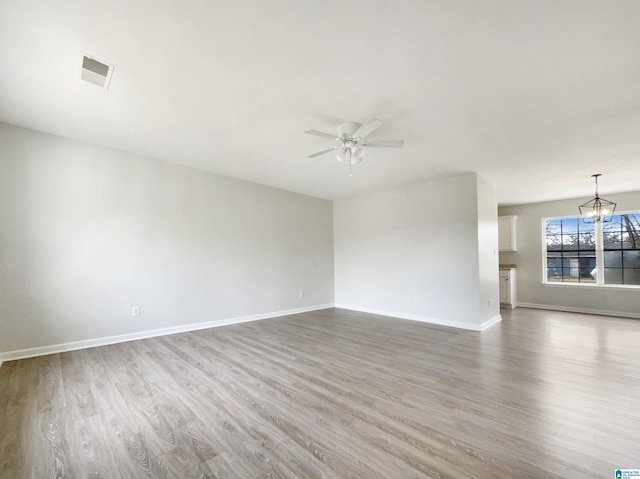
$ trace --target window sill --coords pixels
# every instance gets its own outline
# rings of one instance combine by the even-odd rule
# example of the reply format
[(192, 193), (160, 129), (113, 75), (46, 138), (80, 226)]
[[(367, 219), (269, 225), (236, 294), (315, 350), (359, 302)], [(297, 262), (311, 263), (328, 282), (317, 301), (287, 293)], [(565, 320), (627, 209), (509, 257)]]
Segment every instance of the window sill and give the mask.
[(554, 282), (543, 281), (542, 284), (544, 286), (556, 287), (571, 288), (589, 288), (601, 290), (614, 290), (618, 291), (622, 290), (631, 291), (640, 291), (640, 285), (604, 285), (585, 283)]

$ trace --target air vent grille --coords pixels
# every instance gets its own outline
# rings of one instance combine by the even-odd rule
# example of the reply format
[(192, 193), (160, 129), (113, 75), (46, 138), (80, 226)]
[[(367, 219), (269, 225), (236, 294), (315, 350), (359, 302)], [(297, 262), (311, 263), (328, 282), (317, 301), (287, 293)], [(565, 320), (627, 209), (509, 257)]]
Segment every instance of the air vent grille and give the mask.
[(113, 70), (113, 66), (105, 63), (87, 55), (83, 55), (82, 60), (82, 69), (81, 76), (82, 80), (89, 82), (103, 88), (108, 88)]

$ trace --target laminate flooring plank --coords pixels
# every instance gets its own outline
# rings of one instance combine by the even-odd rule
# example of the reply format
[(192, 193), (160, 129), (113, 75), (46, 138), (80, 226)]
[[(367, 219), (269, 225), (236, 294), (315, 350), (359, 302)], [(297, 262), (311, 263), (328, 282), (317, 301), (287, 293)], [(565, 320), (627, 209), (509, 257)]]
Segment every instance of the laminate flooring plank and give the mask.
[(94, 383), (93, 378), (84, 371), (90, 367), (89, 354), (84, 350), (79, 350), (60, 355), (60, 364), (61, 372), (64, 383), (65, 402), (69, 405), (71, 409), (85, 417), (91, 417), (97, 413), (94, 394), (92, 387)]
[(46, 478), (70, 478), (78, 476), (77, 469), (82, 466), (72, 462), (72, 453), (69, 445), (65, 422), (66, 418), (64, 409), (54, 407), (45, 409), (30, 416), (32, 427), (30, 426), (32, 438), (23, 438), (23, 445), (30, 455), (28, 462), (31, 467), (31, 473), (29, 477), (33, 479)]
[(164, 384), (167, 380), (171, 380), (172, 388), (178, 389), (184, 394), (191, 396), (199, 396), (202, 392), (200, 386), (201, 376), (181, 358), (175, 355), (170, 347), (166, 343), (176, 343), (172, 337), (167, 341), (163, 341), (161, 337), (156, 340), (156, 349), (144, 355), (147, 363), (152, 364), (163, 374), (162, 381)]
[[(234, 450), (237, 454), (234, 460), (241, 462), (250, 469), (252, 474), (259, 473), (267, 467), (271, 467), (271, 462), (280, 460), (278, 451), (282, 451), (281, 444), (287, 444), (288, 456), (292, 458), (292, 454), (304, 457), (304, 448), (296, 447), (294, 451), (291, 450), (292, 443), (287, 435), (278, 430), (273, 430), (269, 421), (255, 407), (245, 408), (241, 400), (248, 400), (247, 396), (243, 395), (240, 401), (237, 396), (237, 392), (223, 377), (221, 379), (212, 382), (216, 387), (206, 395), (215, 408), (209, 415), (209, 423), (219, 425), (212, 433), (218, 435), (217, 443), (222, 450)], [(232, 443), (237, 444), (232, 449), (228, 446)]]
[(139, 430), (143, 433), (147, 443), (147, 447), (162, 457), (162, 462), (168, 471), (176, 477), (213, 477), (212, 473), (203, 462), (195, 449), (186, 431), (186, 422), (181, 414), (177, 414), (173, 408), (168, 412), (165, 405), (170, 396), (160, 388), (152, 390), (146, 390), (139, 384), (132, 383), (125, 386), (120, 386), (122, 394), (128, 404)]
[(137, 425), (122, 419), (121, 415), (117, 414), (111, 410), (101, 414), (101, 420), (105, 427), (107, 436), (121, 479), (154, 478), (169, 478), (176, 477), (171, 475), (165, 464), (161, 461), (156, 453), (148, 448), (145, 436), (138, 430)]
[[(261, 463), (269, 461), (269, 452), (263, 449), (264, 444), (264, 440), (260, 441), (256, 440), (255, 435), (243, 435), (242, 429), (246, 430), (236, 419), (243, 412), (241, 411), (236, 415), (227, 414), (227, 419), (218, 418), (214, 421), (211, 421), (212, 412), (206, 410), (202, 412), (202, 407), (199, 408), (204, 415), (208, 415), (208, 423), (218, 424), (226, 430), (226, 441), (229, 441), (229, 436), (233, 436), (237, 443), (242, 444), (248, 453), (242, 457), (244, 462), (256, 462), (259, 470), (263, 467)], [(153, 355), (156, 361), (166, 361), (165, 368), (169, 364), (176, 362), (172, 351), (164, 350), (162, 355)], [(198, 391), (198, 395), (190, 397), (192, 405), (194, 401), (201, 402), (202, 399), (209, 400), (208, 391)], [(204, 427), (194, 415), (188, 426), (192, 432), (196, 425), (202, 431)], [(197, 383), (206, 384), (207, 377), (202, 372), (200, 377), (193, 375)], [(216, 404), (218, 409), (222, 410), (224, 403), (216, 396), (217, 401)], [(224, 444), (221, 440), (217, 440), (218, 448), (224, 448)], [(212, 448), (210, 454), (216, 455)], [(254, 428), (249, 428), (251, 433)], [(210, 431), (209, 438), (213, 435)], [(192, 371), (197, 371), (196, 367)]]
[(28, 477), (25, 472), (27, 469), (30, 459), (28, 450), (23, 447), (25, 430), (24, 426), (26, 413), (23, 405), (8, 405), (4, 410), (2, 417), (0, 419), (2, 427), (0, 429), (0, 477), (4, 478), (19, 477)]
[[(428, 469), (428, 467), (420, 464), (420, 456), (432, 454), (434, 450), (428, 450), (426, 444), (414, 437), (411, 442), (419, 448), (410, 452), (396, 449), (390, 450), (388, 445), (389, 441), (383, 440), (377, 441), (383, 436), (391, 431), (407, 442), (407, 436), (387, 426), (388, 430), (384, 431), (379, 427), (380, 421), (384, 419), (381, 415), (364, 417), (359, 414), (357, 404), (336, 406), (335, 398), (326, 407), (316, 400), (322, 393), (305, 395), (304, 399), (298, 388), (297, 398), (304, 401), (301, 405), (305, 411), (318, 410), (320, 421), (324, 427), (319, 430), (329, 429), (335, 443), (340, 438), (340, 447), (346, 451), (353, 447), (353, 441), (349, 441), (355, 431), (369, 443), (368, 448), (377, 447), (376, 458), (385, 453), (390, 453), (397, 459), (412, 462), (412, 467)], [(458, 465), (453, 463), (445, 463), (440, 465), (441, 471), (427, 470), (431, 477), (438, 477), (443, 475), (442, 470), (447, 470), (453, 472), (457, 469)], [(438, 444), (429, 439), (432, 448), (442, 447), (446, 443)], [(340, 424), (341, 428), (336, 428), (331, 432), (332, 424)], [(388, 455), (383, 458), (390, 463), (392, 458)], [(377, 465), (377, 470), (384, 470), (383, 465)], [(347, 426), (344, 431), (348, 431), (345, 435), (341, 429)], [(246, 385), (248, 381), (244, 379), (242, 383)], [(330, 419), (325, 422), (324, 418)], [(267, 390), (262, 393), (267, 394)]]
[(35, 389), (36, 393), (37, 411), (39, 413), (56, 409), (60, 410), (66, 406), (66, 401), (61, 370), (60, 359), (60, 354), (49, 355), (33, 358), (35, 372), (38, 374), (38, 383)]
[[(223, 412), (226, 419), (219, 418), (218, 422), (223, 424), (228, 433), (247, 451), (236, 459), (244, 463), (246, 467), (254, 467), (258, 470), (251, 469), (251, 475), (267, 467), (272, 458), (279, 461), (278, 454), (273, 452), (276, 445), (271, 438), (274, 434), (273, 430), (260, 436), (261, 426), (259, 425), (261, 417), (265, 423), (265, 415), (258, 412), (255, 408), (258, 404), (245, 393), (239, 391), (235, 384), (230, 383), (225, 369), (220, 367), (220, 361), (216, 361), (212, 370), (203, 364), (198, 364), (199, 368), (216, 387), (207, 395), (214, 401), (217, 406), (216, 410)], [(292, 442), (286, 433), (279, 438), (279, 442), (284, 440), (288, 442), (288, 453), (290, 458)], [(242, 401), (249, 401), (253, 407), (249, 410), (242, 405)], [(306, 452), (307, 446), (300, 447), (298, 443), (296, 448)], [(308, 471), (303, 471), (303, 477), (310, 477)], [(260, 445), (260, 447), (251, 446), (252, 442)], [(184, 352), (177, 353), (185, 357)], [(240, 395), (240, 402), (237, 401)]]
[[(83, 379), (89, 386), (89, 392), (92, 397), (92, 401), (96, 414), (109, 409), (121, 397), (116, 394), (117, 398), (113, 396), (116, 391), (113, 386), (114, 378), (112, 371), (116, 365), (111, 360), (105, 360), (105, 354), (109, 352), (118, 350), (116, 345), (91, 348), (77, 351), (76, 361), (81, 365), (81, 372)], [(63, 366), (63, 375), (67, 372)]]
[(31, 477), (30, 472), (31, 455), (34, 451), (29, 444), (31, 440), (30, 436), (32, 419), (37, 413), (36, 409), (37, 387), (40, 379), (39, 371), (36, 370), (34, 361), (11, 361), (3, 365), (0, 374), (0, 384), (2, 388), (0, 392), (0, 473), (0, 477)]
[[(308, 396), (303, 405), (305, 410), (309, 411), (317, 408), (323, 417), (329, 417), (331, 421), (323, 423), (329, 426), (333, 422), (341, 422), (342, 426), (348, 425), (347, 431), (352, 434), (354, 430), (353, 428), (355, 423), (354, 418), (347, 413), (346, 416), (339, 417), (345, 408), (342, 407), (336, 408), (334, 403), (331, 407), (319, 407), (314, 404), (314, 400), (312, 396)], [(369, 434), (368, 438), (375, 438), (377, 433), (381, 434), (383, 432), (373, 428), (366, 432)], [(343, 448), (348, 450), (349, 446), (353, 447), (353, 443), (349, 444), (348, 436), (342, 446)], [(368, 424), (375, 421), (371, 420), (367, 423), (367, 419), (359, 418), (357, 422), (361, 424)], [(334, 442), (340, 435), (340, 430), (333, 432), (333, 436)], [(445, 467), (451, 470), (456, 466), (453, 464), (446, 464)], [(405, 453), (397, 453), (397, 457), (402, 457)], [(248, 384), (246, 377), (241, 384)], [(414, 461), (419, 461), (416, 457), (412, 457)], [(430, 471), (432, 475), (438, 473), (434, 471)], [(338, 414), (332, 414), (332, 411), (336, 411)], [(267, 394), (268, 392), (263, 390), (262, 393)], [(417, 454), (426, 452), (423, 450)], [(374, 446), (371, 443), (369, 447)], [(389, 456), (385, 459), (389, 460)], [(355, 409), (350, 410), (355, 411)]]
[(112, 454), (108, 436), (100, 417), (96, 415), (89, 417), (84, 416), (84, 411), (81, 407), (67, 415), (65, 432), (69, 448), (69, 461), (74, 465), (76, 476), (91, 479), (121, 479), (116, 462)]
[[(280, 408), (277, 414), (288, 416), (286, 420), (292, 420), (291, 415), (287, 415), (286, 411), (296, 407), (305, 416), (309, 416), (310, 420), (306, 425), (310, 430), (322, 431), (328, 429), (328, 434), (323, 435), (322, 439), (328, 443), (333, 443), (343, 451), (348, 451), (354, 446), (350, 438), (356, 421), (333, 412), (341, 409), (332, 404), (333, 407), (318, 406), (313, 397), (303, 394), (299, 390), (293, 395), (280, 384), (261, 374), (249, 364), (243, 371), (244, 375), (240, 375), (241, 365), (234, 362), (233, 358), (217, 353), (219, 359), (236, 366), (236, 376), (244, 387), (252, 385), (254, 389), (254, 395), (258, 397), (270, 397), (268, 403), (287, 405), (284, 409)], [(331, 420), (324, 423), (327, 428), (317, 428), (315, 422), (325, 417)], [(332, 431), (330, 425), (335, 422), (339, 422), (342, 427)], [(353, 457), (342, 458), (351, 464), (358, 461)], [(376, 470), (384, 470), (383, 464), (379, 464)], [(368, 463), (377, 462), (375, 458), (370, 458)], [(369, 476), (374, 476), (375, 472), (368, 471)], [(318, 412), (316, 416), (313, 412)]]
[(291, 470), (283, 464), (276, 464), (273, 468), (263, 472), (254, 479), (298, 479), (300, 476)]
[(518, 308), (503, 311), (503, 322), (484, 332), (477, 333), (344, 310), (331, 309), (6, 363), (0, 369), (0, 478), (77, 477), (128, 478), (341, 478), (345, 477), (388, 478), (590, 478), (609, 477), (616, 467), (637, 467), (640, 452), (640, 321)]
[(116, 465), (115, 470), (122, 479), (144, 477), (173, 477), (162, 455), (148, 446), (148, 441), (154, 441), (154, 437), (145, 437), (146, 425), (130, 403), (130, 398), (122, 396), (121, 387), (126, 386), (155, 388), (153, 384), (146, 382), (149, 375), (140, 373), (141, 369), (138, 364), (131, 360), (136, 358), (129, 347), (125, 348), (118, 344), (88, 350), (91, 354), (92, 388), (96, 398), (96, 408), (101, 425), (107, 438), (105, 442), (109, 447)]
[(32, 363), (24, 361), (8, 361), (3, 364), (0, 370), (0, 419), (4, 413), (4, 409), (11, 405), (16, 405), (24, 401), (31, 383), (28, 378), (31, 374), (32, 368)]

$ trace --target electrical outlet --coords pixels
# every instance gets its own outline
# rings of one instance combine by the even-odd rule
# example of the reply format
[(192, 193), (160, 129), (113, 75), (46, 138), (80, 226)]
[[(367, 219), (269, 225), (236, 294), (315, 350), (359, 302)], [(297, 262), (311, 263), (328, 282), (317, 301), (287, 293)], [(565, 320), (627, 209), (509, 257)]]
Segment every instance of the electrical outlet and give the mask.
[(491, 307), (492, 300), (490, 299), (488, 299), (488, 306)]
[(605, 300), (610, 300), (612, 297), (611, 293), (605, 293)]
[(304, 296), (304, 292), (305, 291), (301, 290), (299, 292), (299, 298), (303, 298)]
[(135, 316), (140, 316), (140, 307), (138, 306), (134, 306), (132, 309), (132, 315)]

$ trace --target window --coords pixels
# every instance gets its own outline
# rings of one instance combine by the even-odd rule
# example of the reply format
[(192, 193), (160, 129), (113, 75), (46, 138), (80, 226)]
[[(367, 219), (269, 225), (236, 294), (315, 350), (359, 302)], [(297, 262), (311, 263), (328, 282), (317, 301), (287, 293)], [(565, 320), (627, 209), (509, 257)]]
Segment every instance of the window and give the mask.
[(604, 284), (625, 284), (640, 285), (640, 213), (628, 214), (615, 215), (610, 223), (603, 223), (604, 269)]
[(595, 283), (596, 264), (596, 233), (594, 224), (585, 224), (579, 217), (571, 218), (549, 219), (546, 224), (547, 281), (556, 282)]
[(579, 217), (552, 218), (544, 220), (545, 232), (545, 281), (551, 283), (572, 283), (610, 285), (640, 285), (640, 211), (613, 215), (610, 222), (587, 224)]

